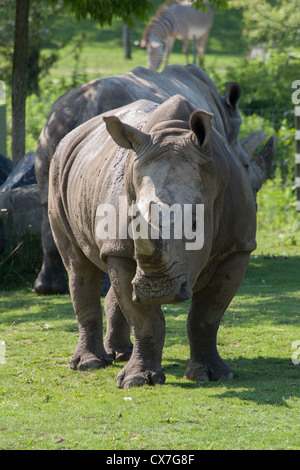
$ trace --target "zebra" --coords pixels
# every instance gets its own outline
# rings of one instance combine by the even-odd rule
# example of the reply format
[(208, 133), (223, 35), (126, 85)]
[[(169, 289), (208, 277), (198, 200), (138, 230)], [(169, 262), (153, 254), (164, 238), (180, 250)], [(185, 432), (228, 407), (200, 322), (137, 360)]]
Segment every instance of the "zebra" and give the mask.
[(147, 64), (148, 68), (153, 70), (158, 69), (164, 57), (163, 46), (165, 42), (165, 61), (164, 66), (168, 66), (168, 60), (174, 44), (175, 37), (183, 41), (183, 51), (186, 57), (186, 61), (188, 64), (188, 50), (189, 40), (193, 39), (194, 43), (193, 52), (194, 59), (193, 63), (196, 64), (196, 48), (201, 63), (203, 59), (213, 20), (213, 13), (211, 7), (206, 4), (206, 12), (200, 9), (196, 9), (190, 1), (185, 1), (181, 2), (172, 0), (164, 3), (158, 10), (154, 18), (145, 30), (140, 45), (147, 48)]

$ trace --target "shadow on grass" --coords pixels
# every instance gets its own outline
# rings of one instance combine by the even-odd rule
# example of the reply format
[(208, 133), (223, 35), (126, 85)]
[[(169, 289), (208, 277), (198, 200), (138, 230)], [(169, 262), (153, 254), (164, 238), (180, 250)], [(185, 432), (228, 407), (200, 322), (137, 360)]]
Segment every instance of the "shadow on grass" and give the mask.
[[(163, 367), (164, 372), (170, 376), (166, 383), (167, 386), (179, 387), (189, 389), (202, 387), (214, 390), (213, 398), (237, 398), (243, 401), (250, 402), (254, 402), (259, 405), (264, 404), (289, 407), (286, 400), (293, 398), (300, 398), (299, 378), (300, 366), (294, 365), (290, 359), (271, 358), (265, 358), (259, 357), (252, 359), (247, 359), (243, 357), (236, 359), (229, 362), (234, 375), (233, 379), (229, 380), (222, 380), (218, 382), (207, 382), (201, 383), (186, 381), (185, 383), (174, 380), (174, 376), (182, 379), (187, 365), (187, 361), (179, 360), (177, 364), (170, 364)], [(216, 395), (215, 391), (222, 387), (222, 392)], [(225, 385), (227, 391), (223, 391)]]

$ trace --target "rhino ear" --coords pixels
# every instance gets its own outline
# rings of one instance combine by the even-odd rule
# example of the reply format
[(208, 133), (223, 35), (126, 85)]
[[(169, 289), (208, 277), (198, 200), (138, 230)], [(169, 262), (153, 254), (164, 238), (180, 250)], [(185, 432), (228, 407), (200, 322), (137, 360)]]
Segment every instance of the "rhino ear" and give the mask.
[(225, 96), (226, 104), (236, 110), (239, 99), (241, 95), (241, 89), (238, 83), (234, 82), (228, 82), (226, 83), (226, 87)]
[(198, 142), (200, 146), (205, 148), (211, 154), (211, 142), (212, 126), (211, 122), (213, 114), (207, 112), (203, 110), (194, 110), (190, 116), (189, 124), (190, 128), (193, 132), (197, 138)]
[(138, 151), (149, 142), (150, 136), (125, 123), (121, 122), (117, 116), (104, 116), (103, 119), (105, 122), (107, 130), (115, 142), (121, 147)]

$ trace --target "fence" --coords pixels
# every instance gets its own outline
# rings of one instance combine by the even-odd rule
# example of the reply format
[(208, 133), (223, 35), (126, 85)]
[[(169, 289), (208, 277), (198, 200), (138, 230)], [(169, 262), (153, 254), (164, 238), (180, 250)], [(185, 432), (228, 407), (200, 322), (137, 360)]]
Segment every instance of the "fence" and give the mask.
[(296, 106), (295, 109), (295, 138), (296, 144), (295, 165), (295, 178), (296, 198), (296, 210), (300, 212), (300, 106)]

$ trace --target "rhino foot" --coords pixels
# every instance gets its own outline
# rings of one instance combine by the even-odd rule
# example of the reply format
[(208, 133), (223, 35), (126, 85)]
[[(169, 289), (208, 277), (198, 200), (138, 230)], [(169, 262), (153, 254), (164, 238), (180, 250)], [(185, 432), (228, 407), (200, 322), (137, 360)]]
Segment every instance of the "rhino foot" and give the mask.
[(69, 289), (68, 288), (68, 284), (64, 276), (46, 277), (40, 273), (35, 281), (34, 286), (34, 291), (39, 294), (44, 295), (49, 295), (64, 294), (68, 293)]
[(105, 345), (105, 349), (109, 357), (115, 362), (125, 362), (129, 361), (130, 358), (132, 353), (133, 345), (130, 343), (131, 344), (126, 347), (122, 347), (124, 348), (111, 346), (109, 347)]
[(70, 365), (71, 369), (75, 370), (86, 371), (91, 369), (95, 369), (104, 368), (112, 363), (112, 361), (110, 357), (106, 355), (105, 355), (98, 357), (93, 354), (89, 353), (90, 354), (85, 354), (73, 357), (70, 363)]
[(233, 374), (231, 370), (225, 361), (220, 358), (216, 358), (218, 359), (206, 363), (202, 362), (193, 362), (191, 361), (186, 370), (184, 377), (190, 380), (200, 382), (213, 381), (217, 381), (223, 379), (233, 379)]
[(139, 371), (134, 372), (133, 370), (127, 369), (127, 371), (126, 367), (117, 375), (117, 386), (120, 388), (127, 389), (136, 386), (141, 386), (145, 384), (149, 385), (164, 384), (165, 382), (165, 377), (164, 373), (160, 370), (160, 371)]

